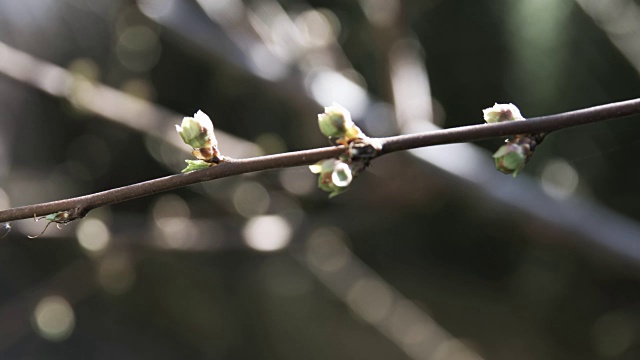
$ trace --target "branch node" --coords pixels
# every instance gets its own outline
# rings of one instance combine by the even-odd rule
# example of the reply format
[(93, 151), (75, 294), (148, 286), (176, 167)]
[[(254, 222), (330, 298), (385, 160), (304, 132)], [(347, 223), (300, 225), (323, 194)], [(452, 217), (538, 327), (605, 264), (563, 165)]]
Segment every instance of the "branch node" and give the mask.
[(371, 161), (377, 157), (383, 148), (382, 143), (376, 139), (365, 137), (350, 142), (348, 150), (344, 155), (340, 157), (341, 160), (350, 165), (354, 176), (356, 176), (370, 165)]

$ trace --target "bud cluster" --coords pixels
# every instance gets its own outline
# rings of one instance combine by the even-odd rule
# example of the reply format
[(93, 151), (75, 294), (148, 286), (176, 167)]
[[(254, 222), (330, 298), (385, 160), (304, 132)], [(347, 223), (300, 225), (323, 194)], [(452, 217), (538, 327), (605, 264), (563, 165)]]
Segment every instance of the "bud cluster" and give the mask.
[(325, 191), (330, 192), (329, 197), (331, 198), (347, 190), (347, 188), (353, 179), (353, 172), (349, 165), (341, 160), (337, 159), (326, 159), (309, 166), (312, 173), (319, 174), (318, 183), (319, 188)]
[(338, 145), (347, 145), (355, 140), (367, 138), (364, 134), (354, 122), (352, 121), (350, 112), (346, 108), (334, 102), (331, 106), (325, 108), (325, 112), (318, 115), (318, 122), (321, 132), (328, 137), (331, 142)]
[(314, 174), (319, 174), (318, 184), (319, 188), (330, 193), (329, 197), (333, 197), (345, 191), (355, 176), (365, 169), (382, 148), (382, 144), (375, 139), (368, 138), (352, 120), (350, 111), (335, 102), (332, 106), (326, 107), (324, 113), (318, 115), (318, 124), (321, 132), (328, 137), (332, 144), (348, 146), (348, 152), (336, 159), (325, 159), (309, 167)]
[[(505, 174), (513, 174), (514, 178), (521, 171), (532, 156), (538, 144), (542, 142), (546, 134), (541, 133), (539, 134), (534, 134), (516, 135), (506, 140), (505, 144), (500, 147), (493, 155), (495, 162), (496, 169)], [(508, 121), (525, 120), (516, 106), (512, 104), (496, 104), (493, 107), (483, 110), (484, 119), (488, 124)]]

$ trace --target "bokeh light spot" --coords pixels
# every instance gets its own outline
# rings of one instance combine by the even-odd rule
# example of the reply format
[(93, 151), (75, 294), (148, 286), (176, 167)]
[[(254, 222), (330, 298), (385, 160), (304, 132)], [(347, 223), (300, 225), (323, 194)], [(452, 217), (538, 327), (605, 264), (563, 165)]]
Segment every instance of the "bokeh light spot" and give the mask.
[(173, 248), (187, 248), (192, 247), (196, 233), (190, 218), (190, 210), (188, 204), (180, 197), (170, 193), (159, 198), (153, 206), (152, 211), (152, 215), (158, 231), (156, 235), (162, 246)]
[(305, 79), (305, 84), (315, 100), (322, 104), (329, 104), (336, 102), (348, 109), (351, 113), (354, 120), (358, 119), (363, 116), (369, 103), (369, 98), (364, 88), (342, 74), (329, 69), (311, 71)]
[(155, 99), (155, 90), (153, 86), (149, 81), (142, 79), (130, 79), (123, 84), (121, 88), (123, 92), (129, 94), (138, 98), (151, 101)]
[(348, 292), (347, 301), (353, 310), (357, 314), (365, 320), (371, 323), (376, 323), (384, 320), (389, 313), (393, 304), (393, 296), (390, 290), (381, 281), (371, 278), (363, 278), (355, 283)]
[(611, 312), (605, 314), (596, 320), (592, 327), (592, 333), (593, 343), (598, 353), (605, 358), (616, 358), (622, 355), (632, 344), (636, 336), (634, 333), (634, 325), (629, 321), (628, 317), (621, 313)]
[(167, 14), (173, 9), (175, 0), (138, 0), (138, 5), (141, 11), (147, 16), (152, 18), (156, 18), (161, 17)]
[(309, 238), (307, 244), (307, 255), (308, 259), (313, 266), (325, 272), (333, 272), (341, 270), (351, 258), (351, 253), (348, 249), (345, 244), (346, 235), (341, 230), (334, 228), (322, 228), (313, 232)]
[(290, 193), (296, 195), (307, 195), (315, 191), (317, 184), (317, 180), (315, 176), (306, 168), (290, 168), (281, 170), (279, 174), (279, 180), (283, 188)]
[(71, 334), (75, 325), (75, 316), (72, 308), (68, 301), (59, 296), (47, 296), (40, 300), (33, 312), (33, 323), (37, 332), (44, 338), (50, 341), (62, 341), (68, 338)]
[(93, 252), (101, 252), (109, 245), (111, 236), (108, 228), (100, 219), (94, 218), (90, 218), (81, 222), (76, 230), (76, 234), (79, 244), (86, 250)]
[(160, 197), (153, 206), (152, 213), (156, 225), (162, 228), (166, 228), (174, 225), (172, 219), (179, 218), (190, 218), (190, 210), (187, 203), (179, 196), (173, 194), (169, 194)]
[(365, 14), (372, 24), (381, 27), (386, 27), (392, 25), (399, 13), (401, 8), (399, 0), (359, 0), (361, 6)]
[(92, 82), (99, 81), (101, 76), (101, 72), (99, 67), (96, 62), (90, 59), (86, 58), (77, 58), (72, 61), (68, 66), (68, 70), (75, 76), (80, 76)]
[(256, 138), (254, 142), (259, 146), (264, 154), (276, 154), (286, 152), (287, 148), (286, 143), (282, 137), (276, 133), (268, 132), (260, 135)]
[(235, 189), (233, 195), (233, 203), (236, 210), (239, 214), (247, 218), (258, 215), (262, 215), (268, 210), (270, 202), (270, 197), (266, 189), (259, 183), (252, 181), (247, 181), (238, 185)]
[(421, 311), (416, 306), (416, 305), (407, 300), (405, 300), (395, 305), (390, 318), (391, 330), (394, 336), (406, 345), (418, 344), (429, 339), (433, 332), (433, 327), (431, 323), (425, 321), (425, 317)]
[(160, 56), (161, 48), (158, 36), (151, 28), (141, 25), (127, 27), (120, 35), (116, 47), (116, 52), (118, 59), (124, 67), (132, 71), (144, 72), (150, 70), (157, 62)]
[(243, 230), (245, 241), (248, 246), (256, 250), (266, 252), (279, 250), (284, 248), (289, 244), (293, 230), (289, 224), (283, 217), (276, 215), (265, 215), (252, 218), (248, 221)]
[(98, 270), (98, 281), (103, 290), (113, 295), (123, 294), (131, 288), (135, 282), (136, 272), (130, 260), (126, 255), (115, 253), (106, 257), (100, 262)]
[(550, 196), (557, 199), (564, 199), (569, 197), (576, 191), (579, 181), (579, 177), (577, 172), (570, 164), (563, 160), (559, 159), (555, 159), (548, 162), (543, 169), (539, 180), (543, 190)]
[(312, 47), (321, 47), (326, 46), (336, 41), (337, 36), (340, 30), (340, 24), (336, 16), (329, 10), (324, 9), (322, 10), (308, 10), (303, 12), (295, 18), (295, 23), (302, 36), (302, 41), (305, 46)]

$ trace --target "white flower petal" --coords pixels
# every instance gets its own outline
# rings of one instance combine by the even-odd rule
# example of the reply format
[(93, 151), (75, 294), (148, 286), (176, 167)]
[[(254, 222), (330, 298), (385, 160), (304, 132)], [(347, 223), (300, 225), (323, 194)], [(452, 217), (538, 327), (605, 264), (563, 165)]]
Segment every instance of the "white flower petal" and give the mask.
[(309, 166), (310, 171), (314, 174), (317, 174), (322, 172), (322, 164), (317, 163)]
[(195, 115), (194, 113), (194, 118), (202, 127), (206, 129), (211, 133), (213, 133), (213, 126), (212, 122), (208, 116), (207, 114), (200, 110), (198, 110), (198, 111)]
[(332, 176), (332, 181), (336, 186), (341, 187), (345, 187), (349, 185), (353, 178), (351, 170), (347, 164), (340, 161), (335, 167)]
[(522, 116), (518, 107), (511, 103), (507, 104), (501, 104), (495, 103), (493, 107), (485, 109), (483, 111), (484, 118), (487, 123), (493, 123), (505, 121), (520, 120), (524, 120), (526, 119)]

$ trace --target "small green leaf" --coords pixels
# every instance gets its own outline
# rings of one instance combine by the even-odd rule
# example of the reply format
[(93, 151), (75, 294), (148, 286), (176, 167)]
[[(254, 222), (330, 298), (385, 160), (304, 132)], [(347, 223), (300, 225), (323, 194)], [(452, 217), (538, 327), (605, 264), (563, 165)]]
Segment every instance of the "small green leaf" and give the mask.
[(52, 221), (56, 221), (59, 216), (60, 216), (61, 212), (57, 212), (48, 215), (44, 217), (45, 220)]
[(213, 164), (204, 161), (202, 160), (190, 160), (188, 159), (184, 161), (189, 165), (184, 169), (181, 171), (184, 173), (199, 170), (210, 167)]

